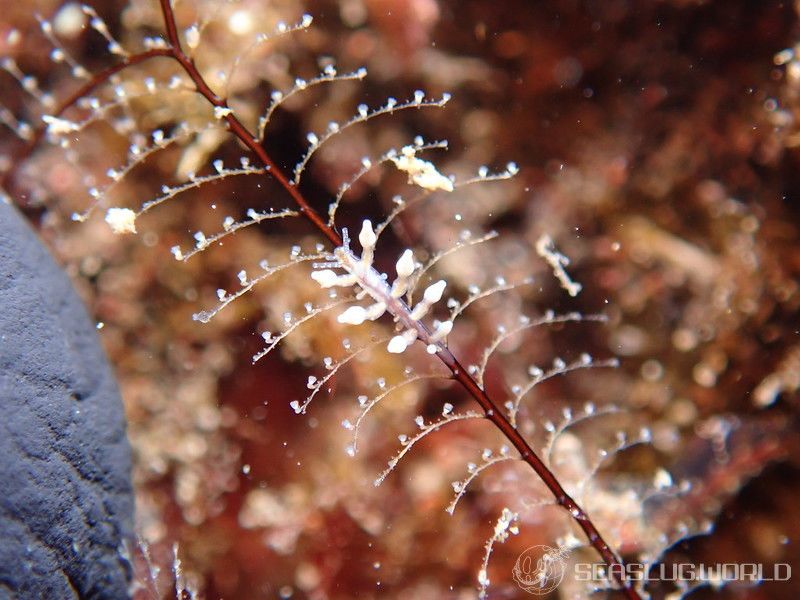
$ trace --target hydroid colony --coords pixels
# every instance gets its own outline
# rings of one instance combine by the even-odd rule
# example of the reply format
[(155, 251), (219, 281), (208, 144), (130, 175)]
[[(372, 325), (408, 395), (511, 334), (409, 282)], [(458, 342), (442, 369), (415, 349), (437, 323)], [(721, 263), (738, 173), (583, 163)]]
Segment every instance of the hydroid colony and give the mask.
[[(286, 232), (265, 235), (269, 256), (247, 254), (247, 266), (234, 267), (194, 313), (197, 328), (229, 318), (263, 288), (270, 299), (257, 302), (267, 315), (256, 320), (263, 344), (250, 356), (257, 363), (285, 344), (284, 354), (320, 368), (306, 378), (307, 395), (290, 398), (287, 405), (310, 420), (333, 388), (345, 437), (341, 453), (374, 468), (373, 453), (387, 449), (385, 424), (375, 415), (399, 396), (410, 395), (417, 401), (404, 428), (390, 462), (364, 479), (386, 484), (415, 448), (452, 429), (473, 440), (473, 458), (446, 470), (454, 477), (450, 502), (441, 504), (455, 519), (465, 498), (473, 509), (493, 489), (498, 500), (480, 510), (495, 515), (493, 527), (482, 522), (485, 548), (472, 565), (481, 594), (500, 577), (490, 577), (490, 554), (513, 533), (524, 540), (528, 523), (554, 503), (566, 509), (549, 543), (565, 550), (590, 544), (606, 563), (618, 565), (620, 548), (643, 561), (658, 561), (660, 549), (698, 526), (670, 502), (692, 491), (661, 468), (627, 481), (597, 475), (622, 451), (651, 442), (650, 432), (619, 407), (578, 400), (540, 412), (529, 400), (540, 386), (570, 373), (617, 364), (614, 357), (595, 358), (576, 346), (546, 364), (520, 340), (549, 326), (556, 336), (570, 326), (590, 328), (606, 319), (602, 314), (537, 310), (529, 302), (532, 284), (543, 286), (544, 272), (505, 274), (502, 263), (491, 260), (504, 236), (483, 225), (519, 169), (512, 163), (497, 172), (479, 166), (475, 175), (452, 175), (433, 158), (448, 143), (392, 130), (391, 142), (370, 156), (358, 156), (330, 194), (318, 190), (322, 164), (332, 164), (328, 147), (340, 151), (360, 126), (386, 130), (405, 112), (446, 107), (451, 95), (412, 91), (404, 101), (389, 97), (377, 104), (357, 101), (351, 115), (324, 116), (305, 137), (306, 148), (292, 168), (270, 148), (270, 127), (304, 95), (326, 86), (360, 84), (368, 75), (364, 68), (341, 71), (325, 56), (317, 73), (268, 93), (266, 103), (256, 101), (243, 76), (258, 73), (259, 60), (280, 54), (274, 40), (306, 35), (312, 24), (311, 16), (301, 15), (294, 24), (278, 23), (270, 34), (252, 31), (231, 56), (219, 50), (220, 22), (239, 32), (253, 6), (225, 7), (216, 12), (197, 4), (198, 20), (176, 18), (172, 5), (163, 1), (159, 9), (135, 3), (146, 36), (134, 27), (118, 42), (93, 8), (67, 5), (53, 22), (41, 19), (41, 30), (53, 44), (52, 61), (66, 65), (81, 86), (63, 100), (44, 92), (11, 58), (2, 66), (42, 108), (38, 120), (27, 122), (5, 109), (2, 120), (24, 140), (59, 147), (84, 175), (90, 203), (74, 210), (74, 219), (85, 221), (97, 208), (113, 232), (146, 235), (175, 209), (242, 179), (260, 182), (243, 199), (229, 205), (218, 199), (192, 210), (211, 214), (182, 241), (161, 232), (176, 262), (187, 265), (232, 247), (259, 226), (285, 225)], [(71, 19), (88, 23), (118, 61), (104, 71), (85, 68), (59, 40)], [(104, 143), (96, 128), (109, 124), (127, 144), (125, 160), (108, 168), (103, 178), (81, 162), (82, 145)], [(570, 276), (568, 260), (547, 234), (527, 243), (527, 258), (538, 255), (570, 297), (581, 292), (581, 284)], [(181, 158), (145, 202), (125, 188), (140, 170), (172, 152)], [(686, 520), (684, 527), (646, 526), (648, 517), (665, 505)], [(277, 526), (274, 518), (253, 508), (267, 496), (255, 494), (240, 522)], [(429, 218), (424, 239), (409, 238), (407, 219), (416, 212)], [(489, 268), (474, 282), (468, 269), (455, 269), (461, 255)], [(356, 200), (365, 188), (380, 186), (381, 210)], [(195, 502), (201, 485), (191, 469), (179, 489)], [(490, 204), (468, 200), (471, 189), (482, 188)], [(546, 483), (550, 496), (532, 488), (538, 475)], [(642, 539), (632, 549), (622, 524)], [(318, 235), (289, 222), (306, 218)], [(638, 595), (630, 583), (617, 576), (630, 598)], [(489, 421), (494, 427), (467, 429), (460, 428)], [(279, 183), (264, 199), (267, 182)], [(445, 436), (444, 447), (461, 456)], [(155, 58), (170, 65), (155, 68)], [(481, 491), (479, 476), (489, 481)], [(384, 194), (391, 185), (400, 193)]]

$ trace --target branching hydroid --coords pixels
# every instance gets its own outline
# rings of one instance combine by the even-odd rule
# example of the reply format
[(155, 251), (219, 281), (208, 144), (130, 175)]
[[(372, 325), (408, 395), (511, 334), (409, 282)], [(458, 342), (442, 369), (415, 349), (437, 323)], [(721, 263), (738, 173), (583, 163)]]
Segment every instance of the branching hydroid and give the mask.
[[(69, 152), (83, 133), (100, 123), (112, 122), (130, 138), (125, 161), (107, 171), (105, 183), (90, 184), (88, 209), (76, 211), (76, 220), (85, 220), (96, 207), (115, 233), (147, 232), (146, 218), (156, 220), (168, 204), (186, 203), (203, 188), (222, 189), (238, 180), (279, 183), (283, 195), (255, 192), (241, 205), (217, 214), (187, 235), (190, 242), (170, 239), (173, 257), (188, 266), (207, 250), (223, 245), (257, 227), (283, 220), (292, 241), (283, 256), (252, 257), (248, 265), (221, 279), (194, 313), (194, 320), (205, 324), (232, 313), (263, 283), (289, 283), (296, 304), (261, 323), (262, 347), (252, 355), (254, 362), (266, 358), (285, 341), (315, 327), (327, 329), (328, 348), (308, 352), (319, 357), (323, 369), (307, 379), (307, 396), (292, 398), (290, 406), (297, 413), (312, 412), (316, 403), (360, 364), (390, 359), (407, 366), (400, 375), (352, 384), (358, 404), (342, 423), (352, 441), (345, 450), (354, 455), (365, 447), (365, 425), (395, 394), (451, 381), (473, 400), (467, 404), (451, 387), (438, 405), (422, 407), (383, 471), (372, 475), (379, 485), (432, 433), (489, 422), (505, 440), (479, 453), (453, 485), (455, 497), (447, 509), (452, 514), (479, 477), (492, 469), (520, 463), (534, 470), (561, 508), (608, 565), (622, 565), (602, 518), (601, 502), (623, 501), (629, 496), (591, 489), (602, 468), (615, 453), (650, 440), (650, 432), (633, 427), (611, 434), (603, 421), (618, 414), (615, 408), (575, 402), (536, 419), (534, 393), (560, 376), (588, 368), (616, 366), (616, 359), (594, 356), (570, 349), (548, 363), (522, 355), (507, 359), (525, 375), (508, 380), (507, 390), (497, 383), (510, 347), (541, 328), (590, 327), (607, 317), (570, 311), (507, 311), (480, 324), (480, 347), (459, 343), (473, 313), (525, 291), (533, 282), (528, 274), (505, 278), (499, 260), (481, 284), (465, 284), (448, 275), (447, 263), (477, 255), (490, 257), (502, 235), (491, 229), (459, 225), (460, 212), (447, 222), (458, 234), (407, 240), (399, 234), (409, 214), (422, 205), (445, 206), (469, 187), (488, 189), (518, 175), (515, 163), (495, 172), (481, 166), (475, 176), (452, 175), (436, 160), (447, 142), (394, 136), (383, 149), (356, 162), (356, 168), (324, 201), (309, 176), (324, 152), (358, 126), (380, 127), (394, 112), (443, 108), (450, 95), (419, 91), (355, 105), (352, 116), (341, 116), (305, 135), (306, 147), (296, 163), (270, 149), (271, 128), (287, 105), (313, 88), (365, 79), (365, 69), (341, 71), (329, 63), (316, 74), (272, 93), (256, 115), (226, 99), (246, 62), (246, 53), (237, 56), (224, 75), (202, 68), (201, 55), (207, 31), (200, 22), (181, 30), (172, 6), (165, 0), (160, 3), (166, 36), (150, 38), (139, 53), (116, 41), (93, 9), (83, 9), (91, 25), (121, 63), (92, 75), (56, 42), (54, 59), (65, 63), (82, 85), (59, 105), (10, 62), (4, 68), (43, 109), (39, 126), (27, 125), (7, 110), (2, 119), (24, 139), (59, 146)], [(234, 138), (244, 155), (186, 161), (185, 178), (144, 199), (117, 196), (117, 185), (166, 150), (207, 139), (210, 147), (226, 136)], [(110, 117), (138, 103), (169, 95), (203, 101), (192, 105), (199, 118), (175, 123)], [(392, 179), (408, 187), (381, 216), (354, 213), (347, 199), (366, 179)], [(535, 248), (570, 296), (581, 291), (565, 255), (549, 237), (541, 236)], [(525, 522), (518, 508), (503, 507), (477, 578), (482, 592), (489, 582), (488, 563), (492, 548)], [(178, 67), (178, 75), (117, 80), (126, 70), (158, 59)], [(305, 31), (312, 23), (308, 16), (255, 39), (251, 52), (288, 33)], [(565, 448), (586, 450), (593, 444), (576, 442), (584, 425), (598, 445), (579, 464), (565, 460)], [(629, 598), (639, 597), (631, 582), (620, 575), (617, 580)], [(314, 239), (300, 233), (299, 217), (309, 222), (317, 235)], [(655, 488), (670, 489), (663, 476), (653, 480)], [(102, 93), (107, 85), (113, 90), (112, 99)], [(53, 30), (42, 22), (46, 37)]]

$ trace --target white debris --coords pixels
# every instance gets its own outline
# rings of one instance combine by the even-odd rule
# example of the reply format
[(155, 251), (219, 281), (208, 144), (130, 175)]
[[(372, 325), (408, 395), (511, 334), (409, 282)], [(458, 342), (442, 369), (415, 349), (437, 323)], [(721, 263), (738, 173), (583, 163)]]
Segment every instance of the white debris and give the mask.
[(431, 191), (442, 190), (452, 192), (454, 188), (452, 180), (440, 173), (431, 162), (420, 159), (416, 157), (416, 153), (417, 149), (412, 146), (404, 146), (401, 151), (401, 155), (390, 159), (398, 169), (407, 173), (409, 177), (409, 182)]
[(578, 295), (582, 288), (581, 284), (573, 281), (564, 268), (570, 264), (569, 258), (557, 250), (551, 237), (544, 233), (536, 242), (536, 251), (551, 267), (555, 276), (559, 281), (562, 287), (570, 296), (574, 297)]
[(136, 213), (130, 209), (126, 208), (108, 208), (105, 219), (105, 221), (109, 224), (112, 230), (115, 234), (132, 233), (136, 233), (135, 221), (136, 217)]
[(662, 468), (659, 468), (655, 474), (653, 483), (655, 488), (658, 490), (666, 489), (672, 487), (673, 483), (673, 479), (669, 472)]
[(86, 18), (79, 4), (73, 2), (69, 2), (61, 7), (53, 19), (53, 27), (58, 35), (69, 38), (77, 36), (81, 31), (85, 25)]
[(45, 115), (41, 118), (47, 125), (47, 133), (54, 135), (61, 135), (73, 132), (79, 130), (80, 127), (77, 123), (51, 115)]
[(214, 117), (217, 119), (222, 119), (232, 114), (232, 110), (227, 107), (218, 106), (214, 106)]

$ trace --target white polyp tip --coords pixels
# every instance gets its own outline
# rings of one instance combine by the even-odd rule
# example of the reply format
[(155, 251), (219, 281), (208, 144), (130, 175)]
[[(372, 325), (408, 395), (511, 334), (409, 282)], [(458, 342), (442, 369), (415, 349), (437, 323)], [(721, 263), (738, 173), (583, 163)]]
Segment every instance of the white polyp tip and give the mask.
[(185, 32), (186, 43), (190, 49), (195, 49), (199, 46), (200, 38), (200, 33), (199, 28), (195, 25), (191, 25)]
[(367, 312), (362, 306), (354, 306), (349, 308), (337, 317), (337, 321), (342, 324), (359, 325), (365, 321), (367, 317)]
[(413, 272), (415, 267), (413, 253), (411, 249), (406, 249), (396, 263), (396, 269), (398, 277), (405, 278), (409, 277)]
[(377, 241), (377, 238), (373, 230), (371, 220), (364, 220), (362, 224), (362, 228), (359, 235), (359, 241), (363, 249), (370, 249), (374, 247)]
[(366, 309), (366, 313), (367, 319), (371, 320), (375, 320), (381, 317), (385, 313), (387, 308), (386, 304), (382, 302), (378, 302), (370, 306)]
[(392, 338), (389, 342), (387, 346), (387, 350), (389, 353), (398, 354), (403, 353), (407, 348), (409, 344), (407, 339), (402, 335), (397, 335)]
[(425, 290), (424, 295), (424, 299), (428, 304), (432, 304), (438, 302), (441, 298), (443, 294), (446, 284), (446, 280), (439, 280), (439, 281), (431, 285)]
[(435, 326), (435, 330), (431, 337), (432, 342), (437, 342), (445, 338), (451, 331), (453, 327), (453, 322), (448, 320), (443, 322), (436, 322)]
[(117, 234), (130, 233), (136, 233), (135, 221), (136, 217), (136, 213), (130, 209), (126, 208), (109, 208), (106, 213), (105, 220), (110, 226), (113, 232)]
[(311, 273), (311, 278), (319, 284), (323, 288), (328, 288), (334, 286), (337, 280), (337, 275), (333, 270), (327, 269), (322, 270), (318, 270)]

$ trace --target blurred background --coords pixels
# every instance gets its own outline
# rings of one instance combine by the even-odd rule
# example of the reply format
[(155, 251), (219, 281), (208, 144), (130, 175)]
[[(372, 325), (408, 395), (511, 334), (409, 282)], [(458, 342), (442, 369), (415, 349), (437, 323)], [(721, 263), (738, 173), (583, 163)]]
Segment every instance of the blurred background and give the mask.
[[(653, 442), (620, 451), (596, 472), (588, 508), (626, 558), (701, 563), (790, 563), (796, 581), (697, 589), (691, 598), (796, 598), (800, 590), (800, 531), (797, 422), (800, 382), (800, 170), (800, 60), (792, 50), (800, 35), (793, 2), (729, 0), (546, 0), (393, 0), (181, 2), (175, 7), (181, 29), (203, 21), (197, 63), (216, 90), (227, 87), (233, 109), (253, 128), (274, 90), (289, 91), (297, 76), (309, 79), (334, 60), (341, 72), (368, 67), (365, 81), (318, 85), (284, 103), (269, 123), (264, 147), (287, 172), (304, 153), (306, 133), (349, 118), (361, 102), (373, 107), (424, 89), (430, 97), (454, 94), (444, 109), (400, 111), (346, 131), (319, 150), (304, 176), (303, 191), (323, 214), (339, 186), (358, 170), (361, 158), (407, 143), (416, 135), (449, 140), (449, 151), (430, 155), (441, 172), (466, 178), (484, 164), (497, 171), (515, 160), (521, 173), (510, 181), (471, 186), (456, 198), (435, 198), (404, 215), (381, 240), (386, 270), (407, 245), (440, 250), (464, 228), (499, 231), (501, 238), (439, 268), (456, 289), (534, 275), (537, 282), (465, 315), (452, 344), (473, 362), (508, 315), (556, 310), (608, 315), (608, 325), (576, 324), (539, 331), (504, 348), (502, 361), (487, 372), (487, 385), (502, 399), (531, 363), (547, 365), (556, 357), (619, 357), (621, 367), (574, 373), (539, 386), (523, 416), (534, 439), (543, 420), (588, 402), (626, 409), (619, 421), (581, 424), (567, 441), (583, 452), (614, 444), (616, 431), (648, 427)], [(323, 319), (287, 339), (283, 349), (252, 365), (264, 330), (277, 331), (286, 311), (298, 311), (317, 286), (301, 271), (238, 300), (205, 326), (191, 315), (215, 305), (217, 288), (235, 289), (237, 272), (315, 241), (308, 226), (296, 219), (242, 231), (184, 263), (172, 259), (170, 247), (190, 248), (196, 231), (216, 232), (224, 215), (291, 206), (285, 191), (251, 177), (232, 178), (180, 195), (137, 221), (139, 236), (113, 236), (99, 212), (83, 224), (69, 218), (92, 204), (87, 188), (109, 186), (106, 170), (124, 163), (127, 148), (142, 132), (210, 121), (208, 106), (192, 94), (168, 87), (177, 65), (159, 58), (123, 73), (120, 83), (132, 97), (80, 132), (69, 150), (42, 142), (30, 155), (7, 128), (0, 135), (6, 189), (68, 271), (95, 318), (126, 401), (137, 488), (136, 598), (176, 598), (175, 579), (207, 598), (474, 598), (484, 546), (504, 505), (520, 512), (520, 533), (495, 549), (490, 565), (490, 599), (523, 597), (510, 575), (516, 559), (528, 546), (557, 543), (572, 527), (555, 508), (535, 506), (545, 495), (520, 465), (489, 472), (475, 482), (452, 516), (444, 510), (469, 463), (502, 441), (484, 424), (456, 426), (428, 437), (378, 489), (371, 483), (397, 448), (397, 434), (414, 430), (414, 415), (436, 416), (444, 400), (469, 409), (457, 390), (438, 384), (404, 388), (371, 416), (355, 459), (343, 451), (351, 435), (339, 422), (358, 414), (357, 394), (375, 394), (377, 378), (397, 379), (405, 359), (380, 355), (338, 375), (332, 394), (319, 394), (307, 415), (295, 415), (288, 403), (307, 395), (306, 378), (320, 373), (321, 357), (341, 354), (341, 336)], [(18, 3), (0, 2), (0, 51), (60, 100), (80, 85), (63, 65), (54, 65), (34, 14), (51, 18), (66, 51), (93, 72), (115, 62), (76, 5), (41, 0)], [(215, 158), (235, 165), (242, 151), (223, 131), (206, 130), (151, 157), (107, 191), (112, 205), (136, 207), (193, 172), (206, 173)], [(113, 35), (132, 53), (164, 29), (157, 1), (93, 2)], [(341, 208), (339, 226), (386, 214), (406, 183), (396, 173), (378, 169), (355, 184)], [(545, 232), (572, 261), (568, 270), (584, 289), (574, 300), (565, 294), (533, 247)], [(0, 100), (15, 116), (38, 124), (38, 108), (4, 72)], [(258, 33), (299, 20), (304, 11), (315, 17), (311, 28), (247, 50)], [(651, 503), (641, 488), (666, 475), (675, 491)], [(589, 597), (589, 590), (567, 580), (551, 597)], [(677, 597), (675, 587), (663, 582), (649, 587), (654, 598)], [(158, 94), (139, 94), (148, 76), (159, 82)], [(236, 77), (226, 82), (218, 75), (238, 58)], [(75, 121), (92, 115), (75, 108)]]

